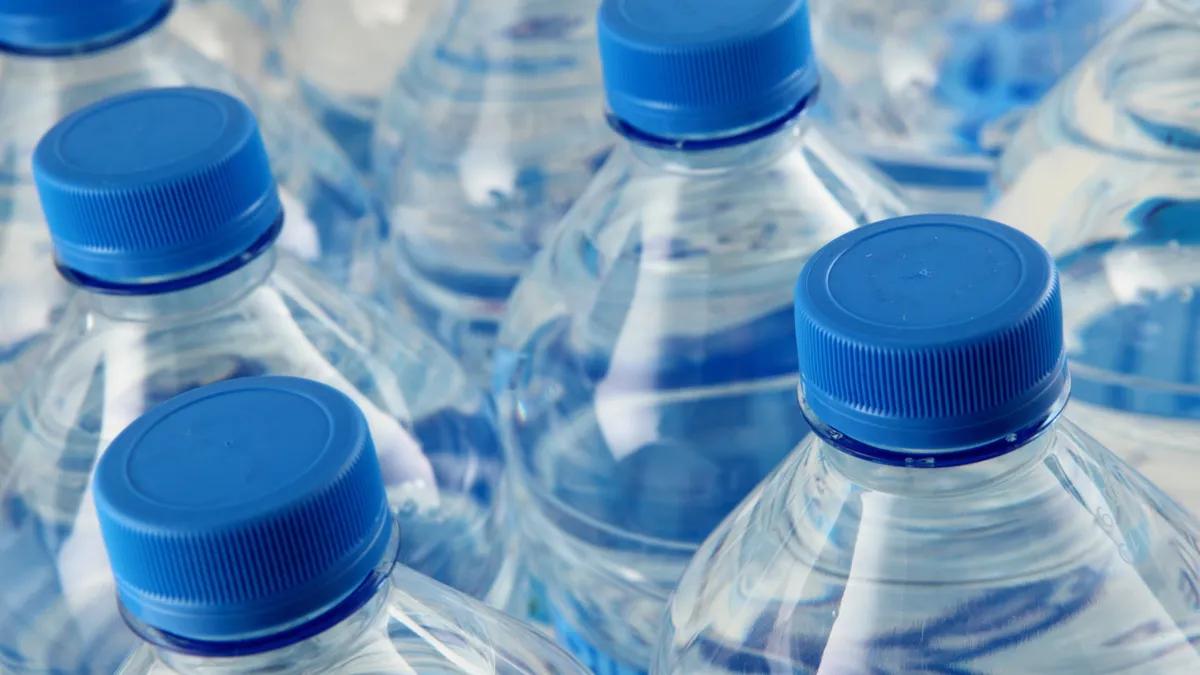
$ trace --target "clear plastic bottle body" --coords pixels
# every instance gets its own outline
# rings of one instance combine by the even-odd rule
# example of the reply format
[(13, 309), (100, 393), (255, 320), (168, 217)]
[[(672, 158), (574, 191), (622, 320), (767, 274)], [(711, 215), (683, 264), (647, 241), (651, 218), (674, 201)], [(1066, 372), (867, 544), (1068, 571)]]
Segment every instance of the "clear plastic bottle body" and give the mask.
[(172, 34), (214, 62), (221, 63), (253, 86), (258, 91), (281, 101), (291, 95), (292, 88), (277, 43), (279, 3), (274, 0), (177, 0), (176, 7), (169, 20), (168, 27)]
[(951, 467), (888, 466), (856, 456), (834, 445), (848, 439), (812, 436), (711, 535), (685, 573), (668, 611), (654, 669), (656, 675), (783, 672), (878, 673), (1081, 674), (1191, 673), (1200, 668), (1200, 656), (1193, 645), (1200, 626), (1200, 522), (1071, 423), (1061, 419), (1030, 439), (1014, 440), (1009, 451), (982, 461)]
[(605, 107), (595, 33), (597, 0), (450, 0), (385, 97), (374, 149), (374, 184), (393, 228), (397, 297), (413, 308), (425, 325), (485, 382), (491, 365), (491, 350), (512, 289), (546, 239), (604, 162), (616, 139), (604, 120)]
[(645, 670), (663, 607), (685, 563), (705, 536), (807, 433), (807, 425), (793, 414), (797, 378), (791, 305), (794, 279), (809, 255), (834, 236), (904, 209), (893, 191), (874, 172), (846, 158), (801, 116), (754, 140), (701, 150), (649, 146), (634, 140), (618, 148), (517, 288), (497, 347), (496, 384), (503, 436), (509, 451), (515, 506), (529, 568), (545, 590), (558, 637), (597, 672)]
[(147, 644), (136, 650), (118, 671), (118, 675), (246, 675), (268, 672), (284, 675), (320, 672), (332, 675), (453, 675), (586, 675), (583, 667), (539, 632), (464, 595), (399, 565), (379, 587), (374, 596), (341, 622), (311, 638), (279, 649), (251, 655), (219, 658), (177, 653)]
[(986, 202), (988, 174), (1023, 114), (1065, 75), (1100, 37), (1130, 12), (1141, 0), (888, 0), (813, 0), (814, 38), (828, 75), (820, 117), (846, 146), (873, 160), (907, 190), (921, 211), (980, 213)]
[(30, 158), (41, 135), (66, 114), (111, 95), (149, 87), (198, 85), (230, 92), (250, 104), (257, 116), (289, 214), (280, 244), (319, 268), (337, 284), (355, 292), (372, 293), (378, 289), (378, 249), (383, 233), (377, 213), (366, 190), (343, 155), (306, 117), (260, 95), (240, 80), (172, 36), (169, 27), (162, 24), (105, 50), (73, 56), (46, 56), (6, 54), (0, 56), (0, 122), (4, 129), (0, 169), (4, 176), (0, 202), (0, 317), (0, 411), (15, 396), (45, 352), (46, 335), (65, 304), (69, 289), (55, 271), (49, 235), (34, 186)]
[(1016, 216), (1015, 222), (1056, 252), (1068, 244), (1056, 233), (1065, 210), (1073, 206), (1072, 196), (1099, 176), (1125, 170), (1133, 174), (1151, 165), (1184, 165), (1194, 162), (1197, 127), (1191, 103), (1196, 94), (1190, 89), (1197, 60), (1187, 47), (1200, 32), (1200, 5), (1191, 0), (1147, 0), (1135, 14), (1111, 33), (1027, 117), (1003, 155), (992, 178), (993, 203), (990, 212), (1000, 218)]
[(111, 673), (135, 641), (121, 621), (90, 492), (90, 475), (98, 456), (124, 427), (147, 410), (174, 395), (214, 381), (263, 374), (293, 375), (325, 382), (347, 392), (366, 414), (404, 537), (399, 556), (403, 563), (478, 597), (503, 603), (506, 546), (500, 490), (503, 466), (491, 406), (442, 347), (414, 327), (395, 324), (374, 307), (341, 293), (292, 255), (271, 248), (236, 272), (187, 289), (140, 295), (104, 295), (81, 289), (74, 292), (57, 326), (46, 359), (0, 425), (0, 568), (7, 570), (0, 591), (0, 664), (6, 671)]
[(1197, 264), (1200, 254), (1194, 229), (1198, 180), (1195, 69), (1200, 63), (1191, 47), (1200, 35), (1200, 4), (1183, 0), (1153, 0), (1109, 37), (1032, 113), (1004, 156), (994, 180), (998, 198), (991, 215), (1014, 224), (1041, 240), (1058, 259), (1063, 289), (1068, 351), (1075, 385), (1067, 415), (1191, 510), (1200, 509), (1200, 492), (1193, 477), (1200, 474), (1200, 372), (1195, 368)]
[(444, 4), (436, 0), (350, 0), (330, 3), (324, 0), (290, 0), (284, 3), (279, 29), (281, 50), (288, 66), (296, 78), (299, 96), (313, 116), (342, 147), (361, 172), (371, 172), (371, 144), (382, 97), (428, 27), (435, 11)]

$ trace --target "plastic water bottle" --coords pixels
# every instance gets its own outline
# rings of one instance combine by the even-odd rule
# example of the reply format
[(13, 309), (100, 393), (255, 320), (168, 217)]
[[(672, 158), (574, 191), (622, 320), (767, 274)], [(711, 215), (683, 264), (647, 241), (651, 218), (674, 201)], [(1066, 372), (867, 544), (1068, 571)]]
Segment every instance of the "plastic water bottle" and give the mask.
[(1194, 512), (1200, 507), (1200, 371), (1196, 367), (1200, 243), (1194, 223), (1200, 210), (1199, 127), (1196, 116), (1196, 70), (1200, 57), (1191, 46), (1200, 35), (1200, 3), (1151, 0), (1118, 30), (1114, 32), (1033, 112), (1002, 159), (994, 185), (998, 193), (992, 216), (1018, 225), (1044, 243), (1057, 258), (1062, 277), (1067, 341), (1075, 392), (1066, 414)]
[(290, 78), (284, 68), (280, 52), (276, 43), (278, 4), (275, 0), (176, 0), (177, 4), (169, 20), (168, 27), (172, 34), (211, 60), (224, 65), (254, 87), (256, 91), (265, 93), (276, 99), (286, 99), (291, 92)]
[(988, 177), (996, 159), (1023, 115), (1115, 24), (1139, 4), (1138, 0), (812, 0), (817, 47), (830, 74), (818, 113), (848, 145), (867, 155), (910, 192), (916, 205), (942, 211), (979, 213), (984, 207)]
[(363, 172), (371, 172), (371, 147), (380, 101), (426, 29), (436, 8), (444, 4), (439, 0), (348, 0), (341, 2), (322, 0), (287, 0), (281, 21), (280, 36), (284, 57), (298, 80), (301, 98), (312, 114), (337, 141)]
[(30, 158), (41, 135), (63, 115), (107, 96), (147, 87), (186, 85), (206, 86), (230, 92), (249, 103), (258, 115), (289, 216), (281, 240), (282, 245), (317, 266), (339, 284), (363, 292), (375, 290), (375, 258), (382, 232), (371, 199), (343, 155), (306, 117), (268, 101), (230, 73), (175, 38), (168, 26), (173, 3), (168, 0), (0, 0), (0, 171), (7, 189), (0, 196), (0, 359), (0, 411), (45, 355), (45, 334), (64, 308), (68, 288), (54, 271), (51, 248), (30, 171)]
[(478, 597), (505, 603), (505, 539), (499, 495), (503, 466), (491, 408), (449, 354), (414, 326), (396, 324), (372, 306), (346, 295), (278, 245), (285, 212), (250, 108), (226, 93), (194, 88), (164, 88), (123, 94), (77, 111), (50, 130), (34, 152), (34, 172), (60, 270), (74, 288), (44, 361), (0, 425), (0, 634), (0, 671), (26, 673), (111, 673), (134, 640), (121, 626), (88, 487), (94, 462), (119, 432), (150, 408), (179, 393), (214, 382), (257, 375), (291, 375), (320, 381), (344, 391), (362, 409), (370, 426), (391, 499), (404, 532), (399, 555), (402, 563)]
[(254, 377), (209, 385), (176, 397), (144, 414), (117, 437), (97, 463), (93, 495), (124, 618), (147, 643), (119, 672), (128, 675), (207, 673), (211, 675), (255, 672), (404, 675), (419, 673), (584, 675), (584, 669), (545, 637), (515, 620), (397, 564), (398, 552), (408, 535), (390, 512), (370, 424), (352, 399), (329, 385), (291, 377)]
[(1069, 247), (1084, 200), (1100, 195), (1116, 173), (1137, 179), (1153, 166), (1193, 167), (1200, 129), (1192, 115), (1194, 71), (1199, 57), (1186, 48), (1200, 32), (1200, 5), (1194, 0), (1145, 0), (1140, 9), (1096, 46), (1069, 76), (1029, 115), (1006, 149), (992, 178), (993, 204), (990, 213), (1015, 223), (1058, 253), (1057, 249)]
[(595, 39), (596, 0), (446, 0), (444, 14), (424, 36), (383, 102), (374, 155), (376, 189), (394, 228), (396, 293), (482, 382), (489, 382), (492, 347), (512, 289), (546, 239), (607, 157), (615, 140), (604, 119), (604, 103)]
[(881, 222), (840, 237), (812, 257), (796, 284), (795, 318), (801, 379), (800, 404), (794, 412), (816, 430), (710, 537), (690, 564), (671, 603), (654, 669), (655, 674), (796, 673), (855, 674), (970, 673), (980, 675), (1037, 673), (1182, 675), (1200, 670), (1195, 643), (1200, 625), (1200, 522), (1060, 414), (1069, 394), (1058, 277), (1049, 254), (1027, 235), (996, 222), (963, 216), (923, 215)]
[(842, 154), (806, 118), (818, 86), (806, 5), (788, 0), (727, 0), (692, 4), (681, 13), (676, 0), (605, 0), (599, 12), (599, 42), (613, 123), (625, 138), (518, 286), (500, 337), (496, 368), (502, 432), (511, 452), (518, 518), (530, 569), (545, 591), (557, 637), (598, 674), (645, 671), (666, 600), (688, 559), (707, 535), (809, 432), (804, 420), (794, 414), (797, 373), (791, 311), (793, 282), (808, 256), (833, 237), (904, 209), (892, 188), (868, 168)]

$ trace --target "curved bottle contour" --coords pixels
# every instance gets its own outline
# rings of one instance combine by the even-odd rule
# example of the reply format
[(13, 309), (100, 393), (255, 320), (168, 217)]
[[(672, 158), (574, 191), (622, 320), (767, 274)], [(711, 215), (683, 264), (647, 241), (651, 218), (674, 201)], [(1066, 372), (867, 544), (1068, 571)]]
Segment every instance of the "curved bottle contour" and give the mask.
[(377, 587), (394, 566), (399, 535), (389, 505), (376, 446), (366, 416), (350, 396), (332, 386), (300, 377), (265, 376), (237, 378), (207, 385), (179, 394), (145, 412), (121, 431), (98, 459), (91, 482), (94, 505), (123, 616), (136, 633), (171, 650), (217, 656), (268, 651), (267, 635), (279, 643), (301, 641), (320, 621), (335, 622), (365, 602), (363, 587)]
[(281, 14), (278, 27), (280, 47), (284, 59), (297, 80), (300, 98), (313, 116), (340, 145), (361, 172), (372, 171), (371, 146), (381, 100), (425, 31), (437, 28), (431, 25), (438, 10), (451, 4), (430, 0), (356, 0), (332, 4), (321, 0), (299, 0), (289, 4)]
[(1061, 271), (1068, 349), (1073, 381), (1073, 396), (1067, 415), (1189, 509), (1200, 509), (1200, 495), (1190, 478), (1200, 467), (1193, 448), (1200, 435), (1200, 383), (1192, 365), (1196, 332), (1195, 296), (1199, 282), (1194, 271), (1200, 251), (1192, 226), (1197, 211), (1196, 190), (1200, 177), (1190, 166), (1167, 164), (1144, 170), (1118, 166), (1095, 177), (1071, 200), (1053, 235)]
[(261, 95), (172, 36), (168, 27), (160, 26), (123, 44), (81, 55), (49, 58), (2, 53), (4, 73), (0, 110), (5, 134), (0, 169), (10, 186), (6, 199), (0, 200), (0, 312), (7, 318), (0, 326), (0, 400), (0, 411), (12, 400), (1, 390), (10, 390), (14, 397), (48, 349), (50, 328), (63, 311), (70, 289), (55, 271), (49, 238), (32, 180), (30, 158), (41, 135), (59, 118), (88, 104), (115, 94), (151, 87), (188, 85), (210, 87), (234, 94), (253, 108), (269, 151), (288, 219), (280, 244), (318, 267), (339, 285), (356, 292), (372, 293), (380, 289), (378, 252), (383, 232), (381, 222), (368, 194), (344, 156), (310, 121)]
[(1152, 0), (1098, 44), (1070, 75), (1030, 113), (1005, 150), (993, 174), (990, 187), (994, 202), (989, 213), (1000, 220), (1016, 223), (1058, 253), (1062, 247), (1071, 245), (1056, 232), (1071, 216), (1070, 209), (1105, 176), (1124, 171), (1137, 175), (1156, 165), (1187, 166), (1194, 163), (1200, 131), (1190, 103), (1197, 97), (1190, 84), (1197, 61), (1195, 55), (1179, 46), (1190, 44), (1200, 32), (1200, 8), (1188, 8), (1186, 0)]
[(1067, 339), (1075, 393), (1066, 414), (1167, 492), (1193, 510), (1200, 508), (1200, 495), (1187, 477), (1200, 468), (1193, 449), (1200, 436), (1200, 392), (1193, 366), (1196, 280), (1193, 270), (1196, 251), (1192, 228), (1197, 180), (1195, 169), (1200, 128), (1193, 112), (1195, 54), (1178, 48), (1200, 35), (1200, 7), (1186, 1), (1154, 0), (1112, 34), (1031, 115), (1007, 151), (993, 180), (998, 199), (991, 213), (1016, 223), (1043, 242), (1056, 255), (1062, 273)]
[(794, 278), (808, 257), (832, 237), (906, 208), (873, 171), (844, 156), (801, 116), (756, 139), (703, 150), (663, 150), (633, 141), (621, 144), (515, 290), (498, 345), (495, 382), (504, 440), (509, 446), (525, 550), (536, 575), (544, 585), (560, 638), (582, 658), (635, 671), (645, 669), (662, 608), (685, 562), (708, 533), (809, 430), (795, 414), (796, 365), (791, 307)]
[(1200, 623), (1200, 600), (1193, 576), (1200, 572), (1199, 521), (1061, 415), (1069, 397), (1058, 277), (1048, 254), (1028, 236), (991, 220), (924, 214), (880, 223), (843, 235), (812, 257), (799, 279), (796, 306), (801, 412), (816, 432), (705, 542), (684, 575), (666, 617), (655, 673), (743, 673), (770, 670), (897, 673), (969, 671), (983, 674), (1023, 672), (1186, 673), (1200, 665), (1190, 641)]
[(449, 355), (416, 327), (398, 325), (377, 309), (346, 296), (294, 257), (271, 250), (228, 276), (180, 291), (140, 296), (99, 295), (82, 289), (73, 295), (57, 328), (48, 356), (0, 426), (0, 466), (5, 466), (2, 503), (0, 566), (22, 572), (0, 589), (0, 660), (16, 654), (30, 667), (111, 672), (134, 642), (119, 618), (87, 486), (95, 459), (120, 430), (150, 408), (179, 393), (212, 382), (255, 375), (282, 374), (318, 380), (342, 389), (364, 410), (376, 443), (391, 501), (405, 535), (400, 561), (481, 598), (504, 591), (500, 572), (506, 562), (500, 488), (503, 466), (490, 406)]
[(1189, 644), (1200, 625), (1200, 549), (1197, 545), (1200, 522), (1065, 419), (1019, 450), (979, 464), (942, 469), (883, 466), (853, 457), (817, 437), (807, 441), (709, 538), (683, 576), (665, 620), (653, 672), (704, 675), (761, 672), (765, 669), (866, 671), (891, 674), (963, 670), (988, 675), (1017, 672), (1190, 673), (1200, 666), (1200, 658)]
[(373, 152), (375, 190), (393, 227), (396, 299), (412, 307), (427, 328), (467, 364), (468, 370), (486, 383), (495, 335), (514, 284), (610, 152), (615, 140), (605, 121), (600, 67), (596, 52), (595, 15), (599, 0), (450, 0), (417, 46), (383, 101)]
[(276, 35), (282, 4), (276, 0), (176, 0), (176, 6), (167, 23), (167, 30), (212, 61), (222, 64), (271, 99), (282, 101), (291, 98), (293, 87), (279, 48)]
[(268, 652), (213, 661), (201, 655), (181, 655), (143, 645), (119, 669), (116, 675), (246, 675), (267, 670), (287, 675), (318, 671), (335, 675), (369, 672), (381, 675), (405, 675), (428, 672), (455, 674), (500, 673), (515, 675), (586, 675), (590, 672), (535, 629), (402, 566), (395, 567), (391, 577), (361, 609), (337, 625), (305, 641)]
[(836, 137), (871, 159), (903, 187), (923, 210), (976, 214), (986, 208), (988, 176), (1022, 118), (1109, 31), (1137, 9), (1140, 0), (1018, 0), (920, 3), (826, 0), (812, 0), (817, 52), (825, 64), (825, 88), (818, 115)]

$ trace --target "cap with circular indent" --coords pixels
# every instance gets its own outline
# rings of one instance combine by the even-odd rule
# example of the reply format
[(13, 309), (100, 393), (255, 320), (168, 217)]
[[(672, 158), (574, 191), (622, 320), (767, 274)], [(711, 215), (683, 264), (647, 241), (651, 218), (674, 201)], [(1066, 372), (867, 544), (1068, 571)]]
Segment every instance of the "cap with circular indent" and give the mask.
[(23, 51), (82, 49), (91, 44), (105, 41), (137, 29), (169, 9), (173, 0), (0, 0), (0, 48)]
[(859, 442), (890, 449), (950, 450), (982, 445), (1023, 430), (1044, 418), (1068, 387), (1058, 275), (1049, 253), (1030, 237), (1010, 227), (986, 219), (947, 215), (918, 215), (884, 221), (847, 233), (821, 249), (806, 265), (797, 283), (795, 316), (803, 395), (811, 412), (822, 423)]
[(598, 36), (605, 86), (610, 108), (619, 119), (643, 133), (668, 139), (732, 134), (779, 119), (795, 108), (815, 90), (819, 78), (812, 49), (807, 0), (604, 0), (598, 14)]
[(99, 459), (94, 480), (94, 497), (120, 600), (130, 614), (154, 629), (192, 640), (220, 642), (284, 627), (338, 603), (362, 584), (383, 561), (393, 529), (380, 469), (365, 417), (349, 397), (324, 384), (290, 377), (257, 377), (231, 380), (192, 390), (154, 408), (123, 431)]
[(137, 91), (104, 100), (72, 113), (57, 124), (40, 140), (33, 157), (34, 176), (59, 265), (106, 282), (126, 284), (176, 277), (207, 270), (244, 253), (282, 218), (282, 205), (256, 120), (247, 105), (224, 93), (201, 88), (163, 88)]

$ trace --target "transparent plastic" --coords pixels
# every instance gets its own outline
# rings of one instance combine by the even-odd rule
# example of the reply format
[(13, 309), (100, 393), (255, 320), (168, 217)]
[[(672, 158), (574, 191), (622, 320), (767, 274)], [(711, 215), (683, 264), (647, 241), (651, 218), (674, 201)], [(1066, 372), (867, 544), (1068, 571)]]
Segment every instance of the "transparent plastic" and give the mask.
[(812, 7), (816, 45), (827, 72), (820, 116), (847, 146), (869, 157), (907, 189), (917, 207), (932, 212), (979, 213), (984, 207), (988, 177), (996, 159), (1022, 117), (1073, 66), (1102, 35), (1138, 5), (1138, 0), (813, 0)]
[(171, 33), (214, 62), (221, 63), (253, 86), (256, 90), (279, 100), (286, 99), (291, 93), (292, 87), (276, 42), (276, 37), (279, 9), (277, 0), (177, 0), (176, 8), (170, 18), (168, 26)]
[(845, 440), (825, 430), (805, 441), (706, 542), (682, 578), (668, 612), (653, 670), (654, 674), (819, 673), (1030, 675), (1172, 675), (1199, 672), (1200, 657), (1194, 645), (1200, 628), (1200, 522), (1071, 423), (1051, 416), (1048, 424), (1020, 440), (1010, 436), (1008, 451), (981, 462), (941, 468), (883, 465), (840, 449)]
[(192, 85), (218, 89), (238, 96), (251, 106), (260, 124), (289, 215), (280, 243), (318, 268), (337, 284), (356, 292), (374, 292), (378, 287), (378, 248), (383, 232), (371, 199), (346, 158), (307, 118), (259, 94), (244, 82), (174, 37), (166, 21), (102, 51), (62, 56), (0, 53), (0, 165), (4, 188), (0, 193), (0, 352), (0, 412), (5, 408), (45, 353), (47, 332), (67, 301), (67, 286), (55, 271), (48, 232), (33, 183), (31, 159), (36, 143), (54, 123), (71, 111), (112, 95), (149, 87)]
[(1186, 165), (1195, 161), (1200, 122), (1195, 114), (1197, 72), (1200, 59), (1189, 47), (1200, 34), (1200, 3), (1195, 0), (1146, 0), (1138, 11), (1107, 37), (1059, 84), (1027, 118), (1004, 153), (992, 178), (993, 214), (1002, 219), (1014, 214), (1021, 228), (1056, 249), (1053, 232), (1078, 190), (1100, 176), (1127, 169), (1136, 172), (1148, 165)]
[(595, 32), (598, 0), (448, 0), (383, 102), (374, 153), (375, 185), (393, 228), (397, 297), (413, 308), (424, 324), (484, 382), (490, 373), (491, 351), (511, 291), (538, 250), (606, 158), (616, 139), (604, 121), (605, 106)]
[(117, 675), (246, 675), (270, 672), (282, 675), (317, 673), (333, 675), (367, 674), (378, 675), (588, 675), (586, 670), (545, 636), (514, 619), (398, 564), (363, 606), (342, 621), (308, 639), (271, 651), (241, 656), (216, 657), (174, 652), (168, 647), (146, 644), (134, 652)]
[(545, 591), (558, 638), (597, 672), (638, 672), (646, 669), (664, 605), (686, 562), (707, 534), (809, 431), (794, 413), (797, 370), (792, 304), (794, 280), (808, 257), (829, 240), (851, 229), (905, 210), (893, 188), (873, 171), (844, 156), (800, 115), (733, 139), (656, 146), (635, 136), (618, 148), (518, 286), (497, 347), (496, 384), (503, 438), (510, 452), (514, 501), (528, 566)]
[(503, 465), (490, 404), (446, 351), (415, 327), (395, 323), (372, 306), (344, 294), (292, 255), (269, 247), (244, 267), (196, 286), (114, 296), (79, 287), (66, 306), (45, 360), (0, 425), (0, 604), (0, 670), (23, 672), (111, 673), (135, 642), (121, 621), (90, 490), (90, 475), (98, 456), (124, 427), (155, 405), (183, 391), (228, 378), (273, 374), (298, 376), (327, 383), (348, 393), (366, 414), (403, 535), (401, 562), (474, 596), (503, 604), (507, 599), (505, 516), (499, 491)]
[(288, 65), (297, 79), (300, 97), (313, 116), (342, 147), (361, 171), (371, 171), (371, 145), (381, 98), (388, 89), (430, 22), (435, 9), (445, 4), (435, 0), (346, 0), (338, 3), (325, 0), (287, 0), (279, 29), (281, 48)]
[(1002, 159), (994, 184), (999, 196), (991, 217), (1010, 222), (1040, 239), (1056, 257), (1061, 271), (1068, 353), (1075, 385), (1068, 416), (1194, 512), (1200, 508), (1200, 386), (1200, 374), (1195, 365), (1198, 308), (1196, 297), (1200, 239), (1196, 228), (1200, 119), (1195, 116), (1200, 95), (1200, 59), (1191, 47), (1200, 36), (1200, 2), (1152, 0), (1101, 44), (1030, 116)]

